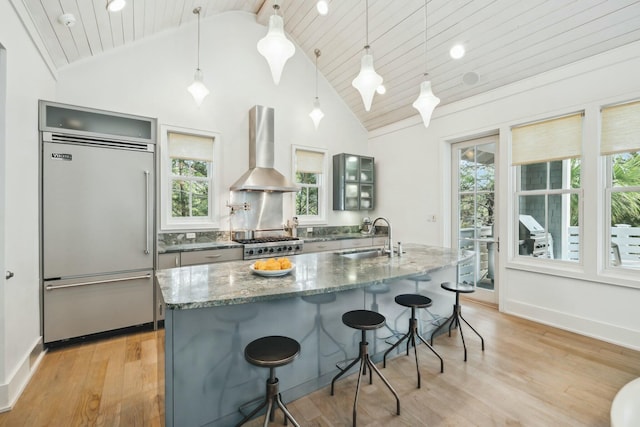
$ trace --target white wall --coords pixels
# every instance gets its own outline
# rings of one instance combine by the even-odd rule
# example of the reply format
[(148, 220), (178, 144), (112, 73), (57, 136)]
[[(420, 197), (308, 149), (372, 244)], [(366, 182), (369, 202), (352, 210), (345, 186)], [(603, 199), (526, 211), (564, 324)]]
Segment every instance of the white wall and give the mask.
[[(229, 200), (228, 187), (248, 169), (248, 111), (254, 104), (275, 107), (276, 169), (291, 177), (291, 144), (328, 148), (329, 156), (342, 152), (367, 154), (367, 132), (321, 75), (319, 82), (319, 97), (325, 116), (316, 132), (309, 116), (314, 98), (315, 66), (299, 48), (285, 66), (279, 86), (274, 85), (266, 60), (257, 52), (256, 42), (266, 34), (266, 27), (255, 23), (255, 15), (242, 12), (231, 12), (201, 20), (201, 55), (200, 64), (205, 76), (204, 81), (211, 92), (199, 109), (185, 88), (191, 83), (196, 66), (196, 47), (197, 25), (193, 22), (178, 29), (162, 33), (150, 39), (59, 70), (56, 101), (154, 117), (158, 117), (159, 123), (218, 132), (224, 145), (222, 194), (219, 209), (225, 217), (229, 212), (224, 203)], [(338, 212), (329, 209), (329, 224), (334, 225), (359, 224), (361, 214)], [(285, 218), (292, 217), (292, 194), (285, 194)], [(221, 223), (224, 229), (228, 222), (223, 219)]]
[[(35, 366), (30, 356), (40, 341), (38, 223), (38, 116), (37, 99), (54, 97), (54, 79), (29, 37), (11, 5), (6, 1), (0, 3), (0, 43), (6, 50), (6, 109), (0, 108), (0, 114), (5, 114), (4, 125), (0, 130), (5, 141), (4, 154), (0, 159), (0, 174), (4, 173), (4, 186), (0, 193), (0, 198), (4, 193), (4, 208), (0, 216), (3, 220), (0, 230), (4, 232), (4, 247), (0, 251), (2, 270), (2, 282), (0, 293), (0, 411), (14, 404)], [(9, 280), (4, 279), (5, 269), (15, 272), (15, 277)]]
[[(501, 249), (499, 256), (500, 307), (503, 311), (640, 350), (640, 279), (622, 279), (604, 276), (599, 270), (597, 230), (602, 228), (602, 217), (593, 214), (600, 206), (594, 191), (585, 194), (585, 214), (583, 243), (585, 247), (583, 263), (569, 272), (535, 272), (523, 270), (508, 256), (514, 245), (506, 238), (512, 219), (511, 191), (508, 185), (509, 129), (511, 125), (583, 109), (591, 113), (585, 120), (585, 142), (583, 153), (591, 159), (585, 163), (585, 188), (598, 188), (596, 171), (591, 169), (597, 158), (597, 114), (599, 105), (640, 98), (640, 42), (592, 58), (488, 93), (436, 108), (430, 127), (425, 129), (418, 116), (372, 132), (370, 136), (370, 152), (377, 159), (383, 184), (380, 188), (378, 209), (393, 220), (395, 240), (415, 240), (427, 244), (449, 245), (451, 240), (450, 231), (451, 198), (450, 177), (450, 142), (499, 130), (501, 135), (497, 169), (501, 179), (498, 190)], [(438, 213), (438, 223), (425, 223), (425, 213)]]

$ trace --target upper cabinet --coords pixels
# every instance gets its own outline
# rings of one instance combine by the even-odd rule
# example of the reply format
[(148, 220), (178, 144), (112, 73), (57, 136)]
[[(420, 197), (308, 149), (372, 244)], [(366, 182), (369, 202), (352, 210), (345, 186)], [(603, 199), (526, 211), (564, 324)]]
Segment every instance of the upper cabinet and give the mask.
[(333, 210), (369, 210), (374, 208), (375, 198), (375, 190), (374, 157), (369, 157), (342, 153), (333, 156)]

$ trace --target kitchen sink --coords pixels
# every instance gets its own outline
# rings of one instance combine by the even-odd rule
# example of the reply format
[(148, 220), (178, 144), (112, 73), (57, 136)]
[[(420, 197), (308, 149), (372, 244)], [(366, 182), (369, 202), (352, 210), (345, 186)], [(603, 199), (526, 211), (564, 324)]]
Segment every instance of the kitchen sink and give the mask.
[(388, 255), (379, 249), (368, 249), (366, 250), (355, 251), (347, 252), (342, 252), (337, 254), (341, 256), (350, 259), (362, 259), (373, 258), (381, 256), (386, 256)]

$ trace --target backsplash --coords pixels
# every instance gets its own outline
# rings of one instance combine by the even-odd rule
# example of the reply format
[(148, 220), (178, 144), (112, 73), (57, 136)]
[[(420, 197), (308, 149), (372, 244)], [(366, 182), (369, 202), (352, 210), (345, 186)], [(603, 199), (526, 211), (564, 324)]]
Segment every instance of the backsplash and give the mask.
[[(169, 246), (190, 243), (207, 243), (223, 241), (230, 241), (230, 231), (198, 231), (194, 232), (158, 233), (158, 240), (159, 245)], [(300, 238), (307, 238), (360, 233), (361, 225), (351, 225), (349, 226), (329, 226), (299, 227), (296, 235)], [(376, 226), (377, 234), (386, 234), (386, 227), (380, 226)], [(187, 234), (195, 234), (195, 238), (187, 238)], [(306, 230), (312, 228), (311, 233)]]

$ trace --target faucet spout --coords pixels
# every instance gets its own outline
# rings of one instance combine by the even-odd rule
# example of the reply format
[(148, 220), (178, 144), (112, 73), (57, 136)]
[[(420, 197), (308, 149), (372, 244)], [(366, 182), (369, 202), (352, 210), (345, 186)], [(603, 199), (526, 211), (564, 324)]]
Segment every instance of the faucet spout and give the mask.
[(377, 217), (372, 223), (372, 232), (375, 232), (375, 225), (379, 219), (385, 222), (388, 228), (388, 237), (387, 241), (389, 249), (388, 248), (389, 257), (394, 257), (393, 241), (392, 234), (392, 227), (390, 222), (387, 218), (383, 217)]

